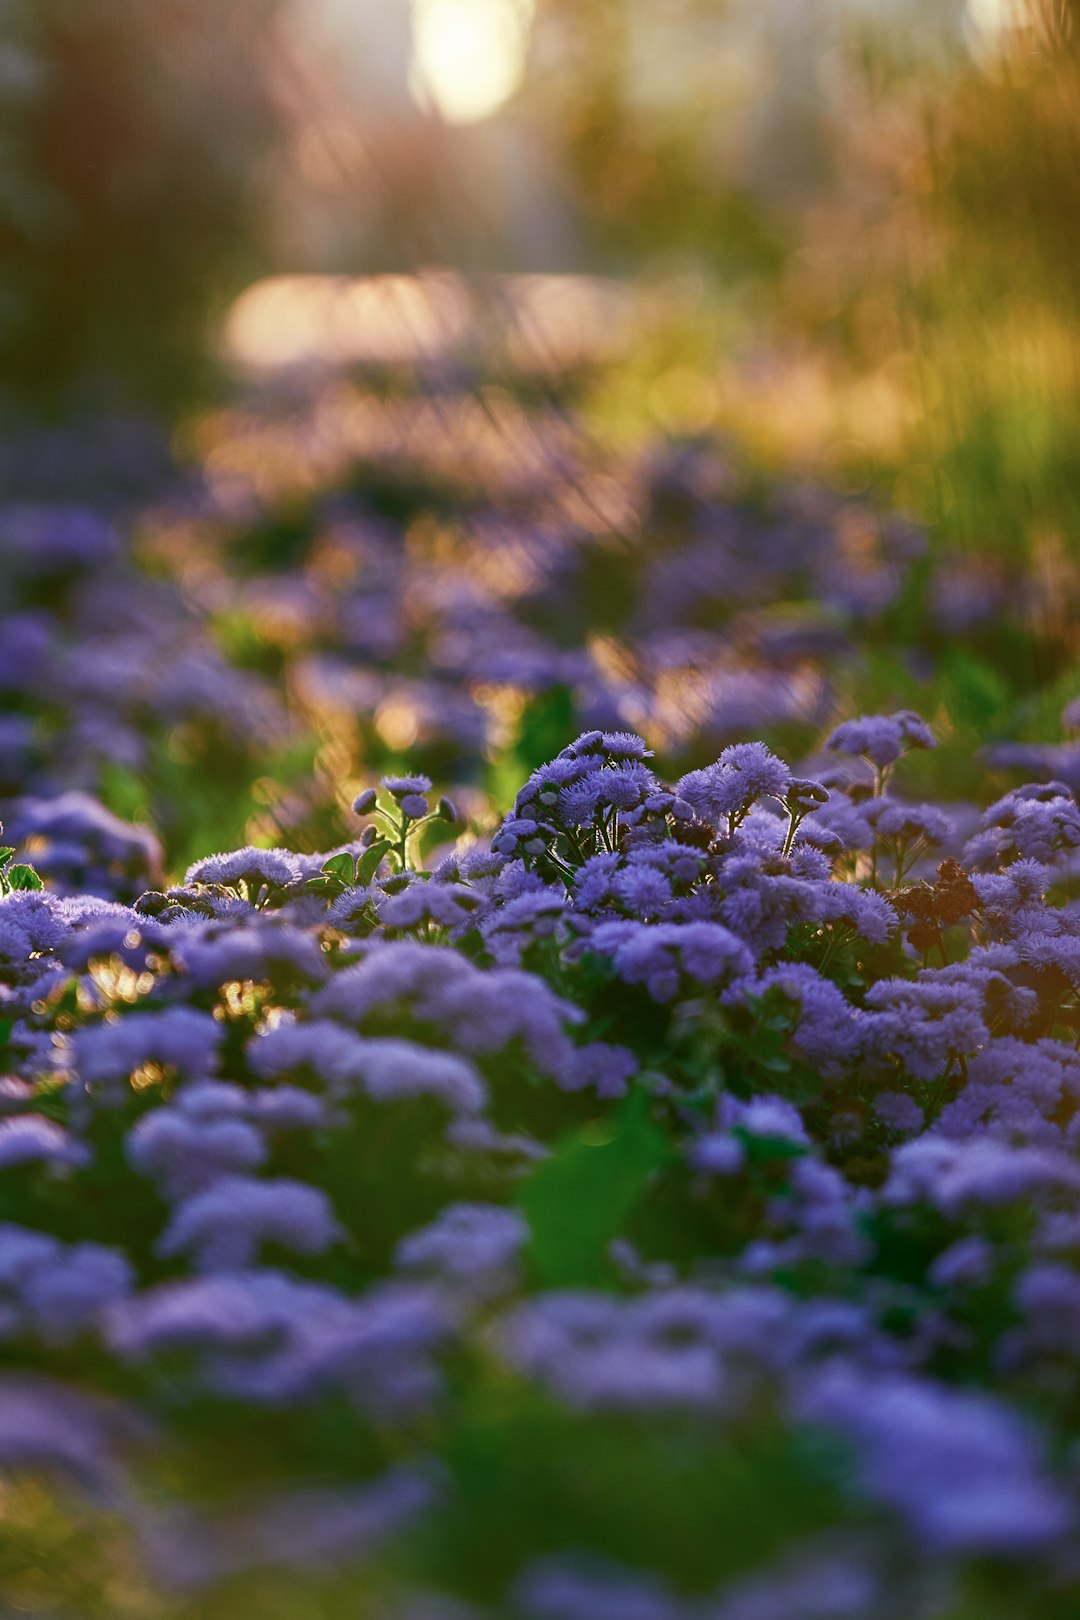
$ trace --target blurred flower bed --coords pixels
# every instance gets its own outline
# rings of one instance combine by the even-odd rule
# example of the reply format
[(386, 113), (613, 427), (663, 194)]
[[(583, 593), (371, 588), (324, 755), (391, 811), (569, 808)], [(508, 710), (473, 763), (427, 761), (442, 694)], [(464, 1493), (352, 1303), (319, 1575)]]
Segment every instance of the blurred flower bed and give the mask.
[[(617, 448), (589, 428), (581, 380), (648, 315), (590, 283), (585, 323), (541, 324), (558, 283), (494, 285), (482, 343), (464, 282), (331, 285), (334, 354), (298, 364), (275, 285), (276, 317), (233, 324), (248, 379), (230, 404), (188, 418), (173, 454), (137, 423), (8, 430), (2, 512), (5, 853), (0, 858), (0, 1414), (5, 1602), (55, 1615), (355, 1614), (416, 1620), (672, 1620), (1070, 1615), (1075, 1601), (1076, 1025), (1080, 744), (1038, 738), (1042, 715), (1075, 692), (1068, 582), (1005, 561), (978, 570), (905, 519), (805, 482), (754, 475), (733, 446), (701, 438)], [(302, 338), (325, 328), (326, 305), (308, 284)]]
[[(1073, 690), (1080, 583), (1064, 557), (1057, 569), (951, 547), (909, 519), (804, 480), (764, 475), (730, 440), (644, 436), (620, 448), (592, 426), (579, 392), (649, 322), (650, 306), (597, 282), (522, 277), (478, 290), (448, 276), (268, 287), (237, 305), (231, 339), (250, 379), (231, 404), (190, 417), (178, 432), (179, 466), (148, 430), (121, 423), (8, 434), (9, 499), (3, 510), (2, 796), (7, 815), (30, 836), (35, 802), (72, 790), (98, 797), (111, 812), (155, 827), (174, 871), (208, 846), (243, 839), (317, 849), (338, 836), (342, 811), (365, 776), (408, 762), (440, 777), (479, 824), (568, 733), (588, 726), (641, 731), (672, 770), (707, 761), (726, 743), (760, 736), (798, 756), (843, 712), (916, 703), (932, 716), (944, 743), (919, 777), (924, 789), (956, 798), (970, 791), (970, 755), (988, 744), (1044, 741)], [(1006, 768), (1002, 746), (983, 756)]]
[[(181, 884), (146, 890), (133, 906), (102, 895), (117, 867), (41, 877), (0, 850), (0, 1338), (3, 1591), (14, 1612), (192, 1617), (235, 1613), (497, 1620), (727, 1620), (1058, 1615), (1075, 1613), (1077, 1229), (1078, 806), (1066, 783), (1029, 784), (979, 811), (911, 799), (911, 766), (936, 748), (931, 727), (910, 710), (842, 721), (803, 777), (760, 742), (738, 743), (666, 786), (640, 736), (590, 729), (528, 776), (488, 846), (463, 842), (425, 871), (415, 861), (425, 828), (455, 832), (461, 810), (422, 774), (390, 775), (355, 796), (352, 840), (319, 854), (244, 847), (195, 861)], [(102, 825), (86, 815), (65, 828), (69, 843)], [(147, 848), (123, 881), (153, 880)]]

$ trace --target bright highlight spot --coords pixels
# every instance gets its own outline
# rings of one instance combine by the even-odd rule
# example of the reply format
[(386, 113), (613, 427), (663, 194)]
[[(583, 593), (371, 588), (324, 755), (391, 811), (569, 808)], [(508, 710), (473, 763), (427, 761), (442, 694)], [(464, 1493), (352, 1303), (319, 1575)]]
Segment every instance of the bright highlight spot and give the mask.
[(1028, 8), (1024, 0), (967, 0), (967, 15), (969, 24), (981, 41), (988, 43), (996, 41), (1011, 30), (1021, 26), (1027, 20)]
[(413, 0), (413, 55), (411, 75), (419, 97), (429, 99), (448, 123), (474, 123), (491, 115), (508, 100), (521, 84), (535, 0)]

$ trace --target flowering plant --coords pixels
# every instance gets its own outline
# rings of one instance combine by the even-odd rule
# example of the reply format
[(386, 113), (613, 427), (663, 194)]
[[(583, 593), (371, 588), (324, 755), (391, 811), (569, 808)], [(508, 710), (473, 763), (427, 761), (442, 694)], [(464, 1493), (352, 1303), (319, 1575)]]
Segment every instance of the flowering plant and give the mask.
[(1068, 1551), (1080, 1516), (1075, 1371), (1080, 1215), (1080, 916), (1071, 895), (1074, 801), (1066, 789), (1020, 791), (971, 819), (897, 798), (906, 749), (934, 743), (923, 721), (907, 713), (840, 726), (829, 744), (876, 760), (876, 788), (797, 775), (762, 743), (738, 744), (667, 786), (638, 736), (591, 730), (529, 776), (488, 846), (463, 839), (429, 871), (416, 865), (416, 828), (457, 814), (420, 776), (390, 778), (354, 805), (373, 830), (328, 855), (245, 848), (195, 861), (181, 884), (145, 892), (134, 905), (29, 878), (6, 850), (0, 909), (0, 1460), (25, 1515), (97, 1515), (105, 1590), (131, 1555), (158, 1603), (210, 1615), (269, 1567), (301, 1613), (336, 1604), (364, 1614), (711, 1620), (763, 1615), (960, 1615), (1000, 1588), (1019, 1611), (1077, 1595)]

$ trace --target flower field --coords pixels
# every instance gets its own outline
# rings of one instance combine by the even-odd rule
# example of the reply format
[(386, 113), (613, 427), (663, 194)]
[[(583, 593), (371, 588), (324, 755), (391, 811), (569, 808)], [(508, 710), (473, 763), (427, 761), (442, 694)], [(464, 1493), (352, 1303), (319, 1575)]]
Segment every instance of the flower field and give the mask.
[[(807, 484), (756, 479), (704, 441), (603, 454), (569, 411), (513, 397), (337, 382), (328, 391), (250, 392), (193, 425), (182, 464), (131, 423), (25, 433), (8, 447), (13, 497), (0, 512), (5, 855), (0, 870), (0, 1467), (0, 1581), (10, 1611), (86, 1616), (390, 1616), (397, 1620), (972, 1620), (1076, 1613), (1080, 1199), (1080, 815), (1068, 614), (1036, 570), (975, 568), (904, 520)], [(1008, 682), (1029, 655), (1040, 680)]]
[(0, 1620), (1076, 1620), (1080, 1613), (1080, 384), (1080, 0), (229, 0), (9, 0), (0, 7)]

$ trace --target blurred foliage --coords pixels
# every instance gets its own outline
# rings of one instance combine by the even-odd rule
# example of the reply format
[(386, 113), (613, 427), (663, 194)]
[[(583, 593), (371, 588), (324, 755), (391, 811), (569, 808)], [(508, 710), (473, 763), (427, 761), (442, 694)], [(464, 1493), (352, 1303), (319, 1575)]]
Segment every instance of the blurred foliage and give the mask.
[[(804, 53), (763, 44), (752, 17), (737, 5), (638, 5), (616, 0), (579, 9), (547, 0), (549, 39), (524, 97), (567, 164), (587, 241), (605, 264), (635, 274), (656, 291), (656, 314), (627, 363), (591, 383), (590, 402), (597, 423), (629, 439), (647, 432), (731, 432), (760, 465), (801, 468), (846, 493), (869, 491), (973, 551), (1023, 556), (1048, 573), (1073, 567), (1080, 514), (1073, 468), (1080, 358), (1080, 309), (1074, 268), (1080, 243), (1080, 9), (1074, 0), (1019, 0), (992, 34), (978, 31), (980, 7), (828, 6), (789, 20)], [(657, 81), (676, 44), (685, 70), (684, 95), (655, 90)], [(659, 64), (650, 81), (642, 40), (652, 41)]]
[(265, 232), (258, 222), (273, 161), (276, 117), (269, 56), (279, 0), (242, 0), (223, 9), (196, 0), (6, 0), (0, 16), (0, 360), (5, 388), (22, 402), (55, 403), (80, 388), (166, 407), (206, 379), (211, 316), (265, 263)]

